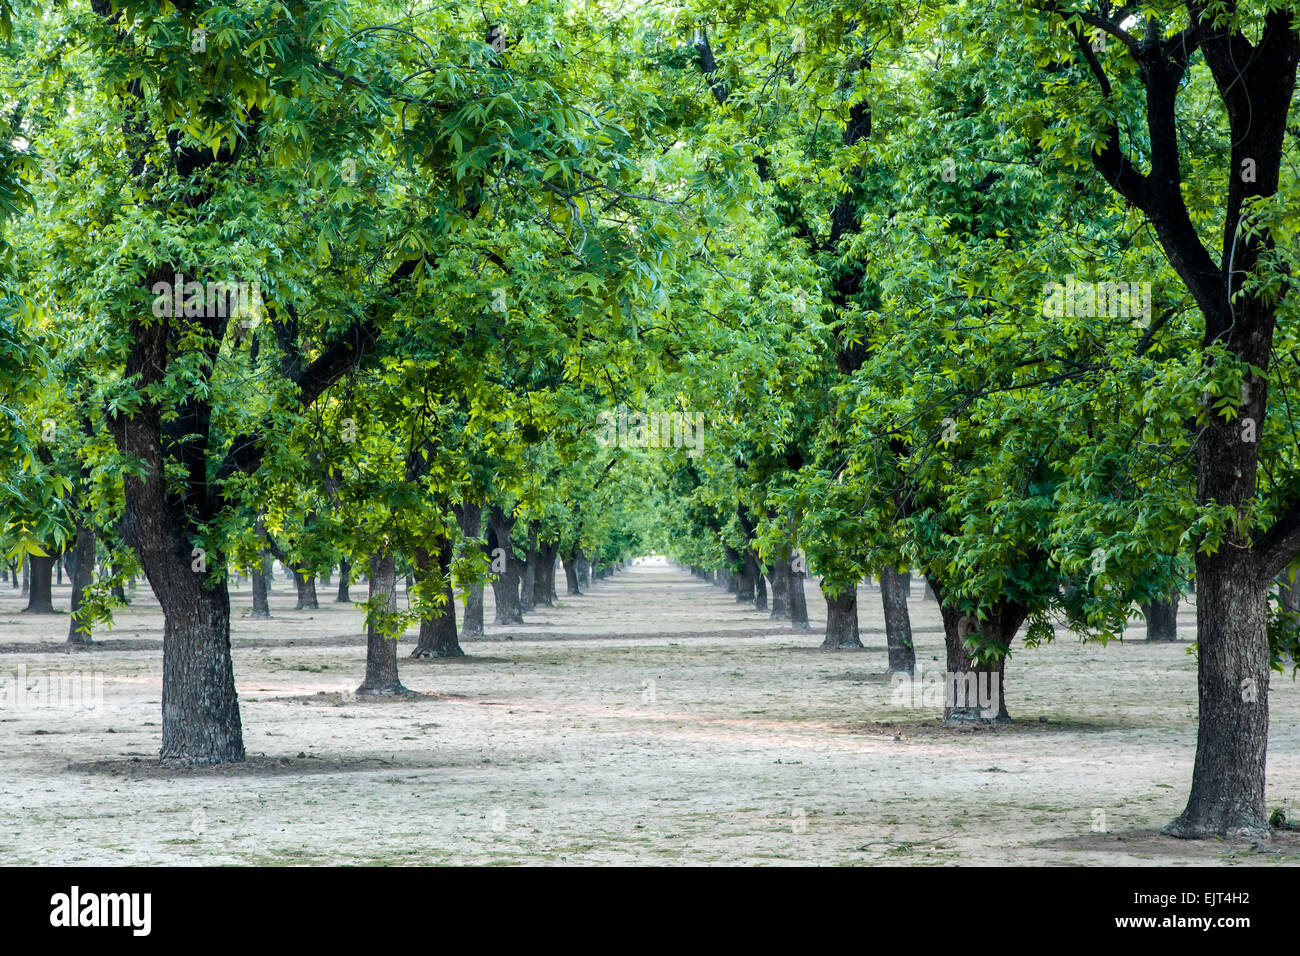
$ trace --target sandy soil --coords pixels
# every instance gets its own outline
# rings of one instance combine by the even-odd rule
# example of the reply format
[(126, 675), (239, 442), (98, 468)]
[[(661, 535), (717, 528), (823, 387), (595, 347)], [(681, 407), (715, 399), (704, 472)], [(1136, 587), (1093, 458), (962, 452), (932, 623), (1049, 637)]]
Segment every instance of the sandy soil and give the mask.
[[(0, 864), (525, 864), (692, 863), (1197, 865), (1300, 863), (1300, 832), (1281, 833), (1267, 846), (1175, 841), (1156, 833), (1185, 803), (1195, 745), (1194, 608), (1183, 605), (1178, 644), (1150, 646), (1135, 625), (1126, 644), (1083, 645), (1064, 632), (1049, 648), (1017, 649), (1007, 668), (1007, 698), (1014, 726), (959, 732), (939, 727), (935, 708), (901, 706), (887, 678), (879, 592), (860, 591), (864, 652), (821, 652), (824, 603), (809, 584), (813, 631), (797, 632), (737, 606), (731, 596), (668, 566), (647, 562), (533, 615), (525, 627), (490, 628), (487, 640), (465, 643), (471, 657), (450, 661), (409, 660), (414, 633), (403, 638), (401, 677), (419, 698), (378, 702), (352, 698), (363, 672), (362, 615), (322, 587), (320, 611), (293, 611), (293, 586), (277, 579), (270, 621), (250, 621), (248, 590), (235, 592), (234, 655), (249, 762), (234, 767), (185, 771), (158, 768), (162, 619), (146, 588), (97, 648), (69, 651), (62, 645), (68, 617), (28, 617), (16, 590), (0, 584), (0, 677), (23, 673), (31, 684), (76, 672), (103, 681), (99, 705), (0, 710)], [(1273, 680), (1267, 804), (1300, 815), (1300, 689), (1289, 675)], [(943, 644), (937, 609), (916, 586), (910, 607), (921, 666), (942, 668)], [(56, 590), (56, 605), (67, 607), (67, 586)]]

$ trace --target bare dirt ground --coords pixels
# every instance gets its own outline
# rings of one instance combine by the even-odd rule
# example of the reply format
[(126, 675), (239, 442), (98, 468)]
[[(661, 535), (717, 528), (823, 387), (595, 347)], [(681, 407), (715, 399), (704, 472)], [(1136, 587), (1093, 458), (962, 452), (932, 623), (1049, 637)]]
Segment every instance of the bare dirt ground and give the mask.
[[(402, 680), (421, 697), (378, 702), (352, 698), (365, 666), (361, 613), (322, 586), (320, 611), (293, 611), (293, 586), (277, 578), (270, 621), (248, 620), (249, 591), (234, 592), (234, 656), (249, 761), (239, 766), (203, 770), (159, 769), (162, 618), (146, 587), (94, 649), (66, 650), (67, 617), (27, 617), (17, 591), (0, 584), (0, 676), (32, 682), (76, 673), (103, 678), (100, 705), (0, 710), (0, 863), (105, 865), (280, 864), (865, 864), (1270, 865), (1300, 863), (1300, 832), (1279, 833), (1268, 845), (1182, 842), (1158, 836), (1158, 828), (1182, 810), (1189, 785), (1196, 733), (1194, 607), (1182, 606), (1178, 644), (1147, 645), (1136, 623), (1124, 644), (1082, 645), (1067, 633), (1038, 651), (1017, 647), (1006, 671), (1011, 727), (956, 732), (937, 725), (937, 708), (898, 703), (888, 678), (878, 591), (859, 592), (865, 651), (821, 652), (824, 605), (814, 584), (806, 590), (814, 629), (799, 633), (735, 604), (733, 596), (660, 563), (644, 563), (530, 615), (525, 627), (493, 628), (459, 660), (410, 660), (413, 632), (402, 639)], [(1300, 691), (1289, 674), (1272, 679), (1267, 805), (1300, 816)], [(917, 585), (910, 606), (920, 664), (942, 670), (943, 645), (937, 609)], [(67, 586), (56, 590), (56, 606), (67, 607)]]

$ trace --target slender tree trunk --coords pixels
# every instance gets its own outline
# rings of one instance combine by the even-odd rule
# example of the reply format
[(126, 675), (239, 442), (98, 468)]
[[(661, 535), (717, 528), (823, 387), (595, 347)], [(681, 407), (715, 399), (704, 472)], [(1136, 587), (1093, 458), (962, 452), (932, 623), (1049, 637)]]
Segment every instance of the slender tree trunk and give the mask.
[(823, 582), (822, 590), (827, 606), (827, 622), (825, 636), (822, 649), (855, 649), (863, 647), (860, 640), (857, 610), (857, 594), (855, 585), (847, 587), (838, 594), (831, 594)]
[(76, 543), (73, 550), (73, 568), (71, 576), (72, 591), (70, 607), (71, 613), (67, 643), (87, 645), (94, 643), (89, 630), (82, 632), (77, 629), (82, 623), (82, 615), (78, 613), (86, 599), (86, 594), (92, 583), (96, 555), (97, 539), (94, 529), (91, 525), (81, 524), (77, 530)]
[(20, 557), (22, 577), (21, 590), (21, 595), (26, 596), (30, 594), (30, 562), (29, 557), (25, 551)]
[(338, 603), (350, 603), (350, 586), (351, 566), (350, 561), (346, 558), (341, 558), (339, 566), (339, 581), (335, 601)]
[(771, 593), (770, 612), (771, 619), (783, 621), (788, 618), (790, 613), (789, 600), (789, 559), (787, 554), (779, 554), (767, 570)]
[(116, 582), (112, 586), (112, 595), (125, 606), (130, 603), (119, 576), (121, 573), (121, 566), (115, 562), (110, 565), (110, 572)]
[(308, 572), (294, 571), (293, 573), (297, 594), (296, 610), (317, 610), (319, 606), (316, 589), (315, 574)]
[(888, 674), (915, 674), (915, 659), (907, 600), (907, 593), (904, 589), (903, 576), (894, 568), (886, 567), (881, 575), (881, 590), (888, 649)]
[(591, 571), (590, 562), (581, 548), (578, 548), (576, 554), (579, 587), (590, 587), (591, 583)]
[[(722, 545), (728, 568), (728, 592), (736, 594), (738, 603), (746, 599), (740, 595), (745, 586), (745, 563), (740, 553), (724, 541)], [(752, 580), (749, 585), (750, 593), (748, 600), (752, 600)]]
[(567, 554), (563, 556), (563, 563), (565, 574), (567, 596), (581, 595), (579, 580), (578, 558), (579, 550), (576, 544), (571, 546)]
[(754, 605), (756, 610), (768, 610), (767, 588), (762, 566), (757, 557), (751, 550), (748, 557), (751, 564), (751, 573), (753, 577), (755, 590)]
[(29, 555), (29, 562), (31, 572), (30, 587), (28, 591), (28, 602), (25, 612), (35, 614), (52, 614), (56, 613), (52, 603), (52, 585), (54, 566), (57, 558), (48, 556), (44, 557)]
[(415, 556), (416, 575), (423, 591), (440, 587), (444, 602), (438, 610), (431, 615), (422, 616), (418, 646), (412, 653), (411, 657), (462, 657), (464, 653), (459, 643), (456, 629), (455, 600), (451, 578), (453, 547), (450, 538), (443, 536), (437, 540), (436, 558), (424, 549), (416, 549)]
[(536, 523), (530, 523), (528, 544), (525, 561), (520, 581), (520, 609), (522, 613), (528, 613), (534, 610), (536, 582), (540, 560), (537, 544), (537, 528)]
[(1143, 605), (1147, 628), (1146, 633), (1146, 641), (1165, 642), (1177, 640), (1177, 612), (1179, 601), (1179, 594), (1175, 591), (1167, 601), (1154, 601)]
[(269, 552), (264, 553), (263, 568), (263, 575), (267, 592), (269, 593), (273, 590), (274, 578), (274, 559)]
[[(397, 662), (397, 639), (381, 633), (371, 622), (367, 623), (367, 653), (365, 679), (357, 691), (357, 695), (392, 696), (410, 693), (399, 681)], [(391, 554), (376, 553), (371, 556), (369, 564), (369, 600), (391, 614), (397, 612), (397, 592), (395, 559)]]
[(267, 579), (264, 569), (264, 560), (259, 560), (252, 569), (250, 575), (252, 599), (251, 619), (270, 619)]
[[(462, 631), (463, 636), (467, 639), (484, 637), (484, 592), (482, 584), (477, 583), (470, 586), (467, 592)], [(462, 537), (468, 541), (474, 541), (480, 537), (482, 528), (482, 509), (478, 503), (468, 501), (455, 508), (460, 524)]]
[(524, 623), (519, 595), (520, 589), (520, 571), (518, 559), (514, 555), (510, 536), (513, 519), (508, 519), (500, 509), (494, 507), (489, 514), (489, 543), (495, 568), (499, 568), (496, 579), (492, 583), (496, 607), (494, 623), (501, 625), (520, 624)]
[(789, 575), (789, 603), (791, 624), (796, 628), (805, 630), (810, 629), (805, 589), (805, 574), (802, 570), (796, 571), (792, 566)]

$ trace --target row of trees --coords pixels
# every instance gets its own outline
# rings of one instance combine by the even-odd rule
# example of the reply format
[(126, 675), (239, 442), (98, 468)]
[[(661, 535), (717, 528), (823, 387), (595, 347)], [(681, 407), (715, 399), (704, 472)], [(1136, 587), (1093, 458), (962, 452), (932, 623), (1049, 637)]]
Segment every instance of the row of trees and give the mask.
[[(428, 8), (302, 0), (258, 6), (94, 0), (41, 11), (17, 7), (1, 71), (0, 212), (5, 218), (3, 407), (5, 547), (41, 555), (99, 537), (111, 556), (79, 615), (90, 626), (111, 614), (113, 583), (141, 568), (165, 614), (162, 757), (204, 763), (244, 754), (229, 646), (229, 573), (278, 555), (308, 581), (345, 559), (369, 575), (367, 691), (398, 690), (393, 635), (418, 618), (424, 647), (453, 647), (452, 587), (470, 602), (490, 580), (501, 624), (519, 620), (560, 553), (572, 588), (582, 556), (601, 568), (648, 549), (735, 581), (739, 601), (769, 590), (772, 614), (806, 626), (801, 574), (816, 574), (827, 600), (827, 647), (855, 646), (857, 582), (880, 578), (894, 670), (910, 667), (903, 571), (923, 575), (942, 610), (950, 672), (1000, 673), (1016, 636), (1033, 647), (1062, 625), (1091, 640), (1117, 636), (1137, 605), (1163, 613), (1196, 580), (1200, 723), (1191, 800), (1170, 831), (1183, 836), (1263, 832), (1269, 676), (1296, 647), (1294, 620), (1269, 592), (1300, 556), (1295, 297), (1289, 290), (1297, 224), (1290, 116), (1299, 45), (1290, 3), (849, 3), (833, 0), (619, 11), (557, 2)], [(417, 579), (411, 613), (395, 611), (398, 562)]]

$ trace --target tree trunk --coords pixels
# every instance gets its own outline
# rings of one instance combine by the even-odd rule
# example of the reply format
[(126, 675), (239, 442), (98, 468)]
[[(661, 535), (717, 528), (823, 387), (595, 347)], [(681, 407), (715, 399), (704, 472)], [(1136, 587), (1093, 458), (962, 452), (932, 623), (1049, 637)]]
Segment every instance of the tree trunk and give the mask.
[(756, 592), (752, 556), (736, 551), (735, 553), (740, 563), (740, 569), (737, 573), (736, 603), (754, 603)]
[(514, 555), (510, 536), (513, 519), (508, 519), (500, 509), (492, 508), (489, 519), (489, 546), (494, 564), (501, 569), (492, 583), (496, 606), (494, 622), (499, 625), (524, 624), (519, 596), (520, 588), (520, 572), (518, 559)]
[(525, 563), (523, 567), (520, 582), (520, 595), (519, 600), (521, 613), (531, 612), (535, 606), (535, 597), (536, 581), (538, 573), (539, 555), (537, 544), (537, 530), (536, 523), (530, 523), (528, 544)]
[(21, 589), (20, 594), (24, 596), (28, 595), (30, 591), (30, 562), (27, 554), (25, 551), (20, 558), (22, 576)]
[(823, 582), (822, 590), (827, 606), (827, 622), (825, 636), (822, 649), (853, 649), (862, 648), (859, 633), (856, 586), (849, 586), (838, 594), (831, 594)]
[(810, 629), (805, 590), (805, 572), (797, 571), (792, 568), (789, 573), (789, 603), (791, 624), (796, 628), (805, 630)]
[(264, 555), (262, 568), (265, 585), (268, 594), (273, 590), (274, 574), (274, 559), (268, 551)]
[(444, 602), (434, 614), (422, 616), (418, 645), (412, 653), (411, 657), (460, 657), (465, 655), (459, 644), (456, 627), (455, 600), (451, 577), (453, 546), (449, 537), (442, 536), (438, 538), (436, 558), (423, 548), (416, 549), (415, 556), (416, 575), (422, 590), (427, 592), (440, 586)]
[(30, 584), (28, 592), (28, 602), (25, 612), (36, 614), (52, 614), (56, 613), (52, 603), (52, 583), (54, 567), (57, 558), (48, 556), (44, 557), (30, 555), (28, 561), (31, 569)]
[[(381, 633), (372, 622), (367, 622), (367, 653), (365, 679), (356, 691), (357, 695), (392, 696), (410, 693), (399, 681), (397, 665), (397, 639)], [(378, 552), (371, 556), (369, 564), (368, 596), (371, 603), (390, 614), (397, 611), (397, 590), (395, 560), (392, 555)]]
[(559, 547), (558, 542), (542, 545), (538, 550), (538, 559), (537, 572), (534, 584), (534, 604), (549, 607), (554, 605), (553, 593), (554, 589), (555, 565)]
[(73, 565), (71, 576), (72, 591), (70, 606), (71, 614), (67, 643), (88, 645), (94, 643), (89, 630), (79, 631), (78, 627), (83, 623), (78, 612), (84, 603), (93, 578), (97, 543), (97, 538), (93, 527), (83, 524), (78, 527), (75, 546), (72, 553)]
[(576, 552), (576, 557), (579, 587), (590, 587), (591, 581), (591, 570), (590, 563), (582, 549), (578, 548)]
[(915, 659), (907, 600), (907, 593), (904, 589), (904, 576), (891, 566), (883, 570), (881, 577), (881, 591), (888, 649), (888, 674), (915, 674)]
[(259, 560), (253, 568), (250, 575), (251, 582), (252, 600), (251, 619), (270, 619), (267, 578), (264, 569), (264, 560)]
[[(947, 671), (945, 675), (944, 720), (950, 724), (1006, 722), (1012, 720), (1006, 707), (1004, 671), (1006, 651), (1027, 614), (1026, 608), (1005, 602), (997, 604), (988, 620), (980, 621), (949, 605), (940, 586), (932, 582), (940, 607), (945, 633)], [(967, 639), (976, 637), (1001, 646), (1005, 650), (994, 660), (976, 662), (966, 648)]]
[(314, 610), (319, 609), (316, 589), (315, 574), (310, 572), (294, 571), (293, 575), (297, 592), (297, 599), (296, 610), (303, 610), (307, 609)]
[(349, 560), (341, 557), (339, 567), (339, 581), (335, 601), (338, 603), (350, 603), (350, 585), (351, 565)]
[(789, 556), (781, 553), (767, 570), (771, 593), (770, 612), (771, 619), (783, 621), (789, 617)]
[(566, 583), (566, 594), (572, 596), (581, 594), (578, 569), (578, 559), (579, 549), (575, 544), (563, 558)]
[(1268, 699), (1270, 659), (1266, 627), (1268, 582), (1260, 580), (1253, 553), (1228, 543), (1214, 554), (1196, 553), (1199, 722), (1191, 791), (1185, 811), (1165, 828), (1165, 832), (1176, 837), (1203, 839), (1229, 836), (1268, 837), (1265, 797), (1265, 762), (1269, 723)]
[(1179, 601), (1179, 594), (1175, 591), (1167, 601), (1154, 601), (1142, 606), (1146, 619), (1146, 641), (1166, 642), (1177, 640), (1177, 612)]
[(115, 582), (112, 586), (112, 593), (114, 597), (124, 605), (130, 604), (119, 576), (121, 572), (121, 566), (116, 563), (110, 563), (110, 572)]
[(767, 588), (762, 566), (757, 557), (751, 550), (748, 556), (751, 567), (751, 573), (753, 577), (755, 590), (754, 605), (756, 610), (768, 610)]
[[(484, 637), (484, 594), (482, 584), (475, 583), (467, 590), (462, 632), (466, 639)], [(476, 540), (481, 536), (482, 513), (479, 503), (467, 501), (455, 508), (461, 527), (462, 537), (468, 541)]]
[(723, 550), (728, 566), (729, 574), (727, 591), (737, 595), (737, 603), (747, 600), (752, 600), (752, 579), (749, 583), (749, 598), (742, 598), (741, 593), (746, 586), (745, 577), (745, 564), (740, 552), (723, 542)]

